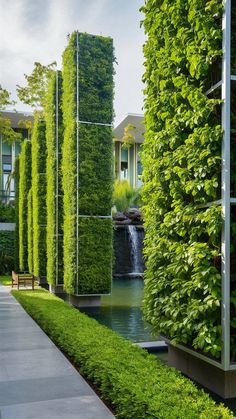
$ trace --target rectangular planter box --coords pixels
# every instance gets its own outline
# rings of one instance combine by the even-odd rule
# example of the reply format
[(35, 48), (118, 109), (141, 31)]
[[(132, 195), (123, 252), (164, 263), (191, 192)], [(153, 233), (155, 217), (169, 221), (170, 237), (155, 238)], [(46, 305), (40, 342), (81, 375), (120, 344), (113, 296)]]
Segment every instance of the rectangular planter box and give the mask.
[(180, 349), (169, 344), (168, 357), (168, 365), (174, 367), (193, 380), (225, 399), (232, 398), (236, 397), (236, 371), (225, 371), (202, 360)]

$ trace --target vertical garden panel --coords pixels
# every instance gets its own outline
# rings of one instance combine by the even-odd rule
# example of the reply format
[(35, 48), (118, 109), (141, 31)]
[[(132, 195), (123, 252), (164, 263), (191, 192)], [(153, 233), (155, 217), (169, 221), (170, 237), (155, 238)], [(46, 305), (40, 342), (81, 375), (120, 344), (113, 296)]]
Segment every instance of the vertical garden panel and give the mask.
[(146, 134), (142, 156), (144, 188), (143, 197), (146, 234), (145, 243), (145, 255), (147, 259), (147, 270), (145, 276), (145, 317), (153, 326), (156, 333), (161, 333), (174, 343), (179, 343), (221, 361), (221, 226), (222, 222), (221, 193), (221, 157), (222, 133), (220, 114), (220, 99), (207, 93), (213, 80), (219, 82), (217, 77), (222, 51), (222, 1), (191, 0), (179, 2), (166, 0), (155, 2), (148, 0), (142, 9), (145, 13), (144, 26), (148, 37), (144, 49), (146, 70), (144, 77), (146, 84), (145, 92), (146, 98), (145, 104)]
[(32, 196), (33, 218), (33, 272), (35, 276), (42, 277), (46, 276), (46, 126), (44, 121), (36, 113), (35, 117), (32, 138)]
[(14, 256), (14, 268), (16, 272), (19, 270), (19, 157), (16, 157), (14, 167), (14, 176), (15, 196), (15, 203), (14, 201), (15, 209), (15, 233), (14, 242), (15, 246), (14, 247), (15, 251)]
[(29, 272), (33, 272), (33, 222), (32, 203), (32, 188), (31, 188), (28, 193), (27, 202), (27, 221), (28, 227), (27, 231), (28, 235), (27, 240), (28, 238), (28, 266)]
[(19, 262), (20, 270), (28, 270), (28, 235), (27, 231), (28, 227), (27, 222), (27, 213), (28, 193), (31, 186), (31, 143), (29, 140), (25, 140), (22, 145), (19, 163), (19, 218)]
[(61, 152), (63, 137), (62, 104), (61, 105), (62, 95), (62, 79), (61, 72), (55, 72), (52, 77), (49, 83), (48, 89), (46, 109), (46, 131), (47, 153), (47, 162), (46, 166), (47, 180), (47, 282), (54, 285), (58, 285), (63, 284), (63, 197), (62, 186), (61, 163)]
[(111, 39), (99, 36), (95, 36), (75, 32), (71, 36), (63, 57), (63, 112), (65, 131), (62, 164), (64, 199), (64, 262), (65, 266), (64, 283), (65, 290), (71, 294), (102, 294), (110, 291), (112, 266), (112, 222), (110, 217), (112, 188), (112, 140), (113, 98), (113, 44)]

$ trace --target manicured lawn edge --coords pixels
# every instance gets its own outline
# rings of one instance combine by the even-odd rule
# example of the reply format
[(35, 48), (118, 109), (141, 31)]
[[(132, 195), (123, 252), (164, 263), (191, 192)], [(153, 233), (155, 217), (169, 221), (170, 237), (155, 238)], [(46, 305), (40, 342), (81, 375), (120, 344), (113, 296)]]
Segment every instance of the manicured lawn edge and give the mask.
[(7, 276), (0, 276), (0, 284), (3, 285), (7, 286), (12, 284), (11, 276), (5, 275)]
[(80, 372), (98, 387), (104, 399), (110, 402), (114, 408), (117, 418), (132, 419), (154, 418), (163, 419), (223, 419), (236, 417), (223, 405), (217, 405), (204, 391), (197, 389), (193, 383), (175, 370), (162, 364), (153, 356), (82, 313), (48, 292), (41, 289), (33, 291), (12, 291), (13, 295), (62, 351), (67, 354), (72, 361), (80, 367)]

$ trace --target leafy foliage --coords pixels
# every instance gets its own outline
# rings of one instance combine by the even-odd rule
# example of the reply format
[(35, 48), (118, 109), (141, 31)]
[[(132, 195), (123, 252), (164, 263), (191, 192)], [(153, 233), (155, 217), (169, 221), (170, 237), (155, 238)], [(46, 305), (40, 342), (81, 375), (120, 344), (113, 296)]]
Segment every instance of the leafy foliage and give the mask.
[(0, 275), (3, 275), (11, 273), (11, 272), (14, 268), (14, 251), (15, 253), (14, 240), (15, 236), (14, 231), (13, 231), (4, 230), (0, 231)]
[(99, 324), (93, 319), (88, 317), (66, 303), (44, 290), (37, 290), (33, 291), (12, 291), (14, 296), (38, 323), (62, 351), (68, 355), (76, 365), (80, 366), (80, 372), (98, 387), (104, 399), (109, 401), (115, 410), (115, 414), (118, 419), (158, 418), (167, 419), (203, 419), (207, 418), (222, 419), (234, 418), (234, 416), (227, 408), (222, 405), (217, 406), (210, 396), (197, 388), (190, 380), (184, 377), (177, 371), (164, 365), (152, 355), (105, 327)]
[(129, 123), (124, 129), (124, 134), (122, 138), (122, 148), (128, 148), (133, 145), (135, 144), (135, 135), (136, 127), (132, 124)]
[(9, 222), (7, 223), (15, 222), (15, 207), (11, 204), (5, 204), (2, 202), (0, 202), (0, 222)]
[(20, 177), (19, 184), (19, 261), (20, 271), (28, 270), (28, 221), (27, 217), (28, 197), (28, 193), (31, 187), (31, 143), (29, 140), (25, 140), (22, 145), (19, 164)]
[(143, 208), (146, 229), (145, 250), (147, 265), (144, 306), (146, 319), (153, 325), (156, 332), (165, 334), (175, 342), (180, 342), (220, 358), (221, 346), (220, 306), (221, 290), (221, 278), (219, 266), (215, 262), (220, 256), (221, 208), (214, 205), (206, 209), (203, 204), (218, 199), (220, 191), (221, 153), (222, 130), (218, 117), (219, 100), (207, 97), (204, 93), (209, 87), (213, 67), (221, 55), (221, 41), (222, 35), (221, 24), (222, 2), (209, 0), (168, 1), (164, 0), (147, 0), (142, 9), (145, 15), (144, 26), (148, 38), (144, 47), (146, 69), (144, 79), (146, 83), (145, 122), (147, 131), (142, 156), (142, 162), (144, 167)]
[(32, 201), (32, 188), (31, 188), (28, 193), (27, 202), (27, 237), (28, 263), (28, 269), (30, 273), (32, 273), (34, 264), (33, 263), (33, 220)]
[(2, 111), (9, 105), (13, 105), (16, 103), (10, 99), (10, 93), (0, 85), (0, 134), (2, 135), (4, 141), (11, 143), (15, 141), (19, 141), (22, 139), (22, 135), (14, 130), (11, 126), (11, 122), (10, 119), (3, 115), (5, 114), (1, 112)]
[(37, 277), (46, 276), (46, 129), (45, 122), (41, 119), (39, 114), (35, 114), (34, 124), (32, 136), (32, 195), (33, 217), (33, 272)]
[[(63, 197), (62, 184), (61, 161), (61, 151), (63, 138), (62, 103), (62, 77), (60, 72), (53, 74), (49, 83), (48, 88), (46, 107), (45, 113), (46, 121), (47, 162), (46, 166), (47, 176), (47, 282), (51, 284), (63, 283)], [(58, 78), (58, 96), (56, 91), (57, 87), (57, 76)], [(58, 134), (58, 146), (57, 148), (56, 139)], [(58, 106), (58, 115), (56, 109)], [(57, 205), (58, 207), (58, 214), (57, 211)], [(58, 127), (56, 125), (58, 121)]]
[(17, 93), (20, 100), (24, 103), (33, 107), (37, 109), (43, 109), (45, 105), (45, 100), (47, 87), (48, 79), (54, 70), (56, 64), (55, 62), (49, 63), (51, 64), (45, 66), (38, 62), (35, 62), (33, 72), (29, 75), (25, 74), (25, 78), (27, 83), (27, 87), (17, 86)]
[(14, 270), (17, 272), (19, 269), (19, 156), (15, 158), (14, 171), (14, 176), (15, 196), (15, 202), (14, 206), (15, 212), (15, 235), (14, 240), (15, 244), (14, 249), (14, 259), (15, 263), (14, 266)]
[[(79, 123), (77, 128), (76, 116), (78, 111), (79, 120), (98, 123), (111, 124), (113, 116), (112, 106), (113, 96), (113, 46), (110, 38), (85, 34), (78, 34), (79, 62), (79, 70), (77, 76), (76, 50), (77, 45), (77, 32), (70, 36), (69, 44), (63, 55), (63, 114), (65, 130), (62, 163), (64, 199), (64, 263), (65, 271), (64, 282), (66, 291), (70, 293), (78, 293), (75, 287), (77, 271), (77, 236), (76, 232), (77, 214), (77, 204), (80, 216), (109, 216), (111, 209), (112, 186), (113, 182), (112, 175), (112, 130), (110, 126), (91, 125), (86, 123)], [(105, 253), (102, 249), (111, 249), (112, 243), (112, 238), (111, 234), (104, 236), (102, 241), (96, 242), (98, 233), (94, 230), (94, 240), (91, 239), (92, 231), (88, 234), (90, 238), (79, 250), (79, 272), (83, 272), (82, 260), (87, 261), (87, 254), (94, 249), (87, 249), (86, 246), (92, 246), (98, 250), (98, 242), (100, 247), (99, 254)], [(96, 257), (91, 263), (91, 273), (90, 280), (91, 284), (101, 284), (102, 277), (107, 287), (107, 276), (110, 272), (110, 263), (106, 265), (101, 261), (100, 278), (94, 276), (93, 272), (98, 273), (97, 266), (100, 262)], [(107, 220), (97, 220), (98, 230), (103, 223), (105, 231), (107, 227)], [(83, 235), (84, 221), (79, 221), (79, 235)], [(79, 87), (78, 109), (76, 93), (78, 85)], [(88, 221), (88, 225), (94, 226), (95, 222)], [(79, 185), (77, 201), (77, 181)], [(77, 132), (79, 146), (77, 151)], [(79, 169), (77, 178), (77, 162)], [(91, 288), (87, 283), (86, 289)], [(105, 286), (100, 287), (105, 291)], [(109, 285), (107, 291), (111, 290)]]
[(116, 208), (118, 212), (119, 211), (123, 212), (127, 210), (133, 205), (135, 205), (138, 199), (139, 195), (139, 191), (131, 187), (129, 181), (124, 179), (120, 181), (118, 180), (115, 181), (113, 195), (113, 204)]

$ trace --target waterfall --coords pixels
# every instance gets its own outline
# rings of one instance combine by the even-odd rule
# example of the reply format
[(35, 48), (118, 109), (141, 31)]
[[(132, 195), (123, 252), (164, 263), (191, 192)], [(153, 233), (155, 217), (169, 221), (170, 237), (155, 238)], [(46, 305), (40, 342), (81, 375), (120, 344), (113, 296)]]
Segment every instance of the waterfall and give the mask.
[(139, 274), (143, 272), (142, 259), (142, 251), (140, 248), (140, 242), (137, 229), (135, 225), (128, 225), (128, 229), (131, 247), (131, 255), (132, 269), (132, 273), (139, 273)]

